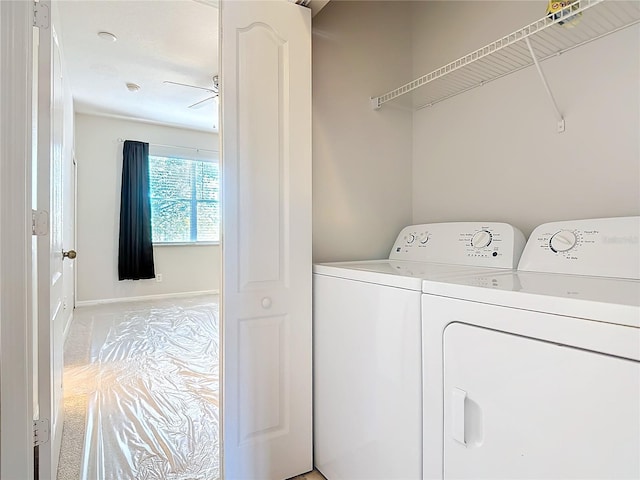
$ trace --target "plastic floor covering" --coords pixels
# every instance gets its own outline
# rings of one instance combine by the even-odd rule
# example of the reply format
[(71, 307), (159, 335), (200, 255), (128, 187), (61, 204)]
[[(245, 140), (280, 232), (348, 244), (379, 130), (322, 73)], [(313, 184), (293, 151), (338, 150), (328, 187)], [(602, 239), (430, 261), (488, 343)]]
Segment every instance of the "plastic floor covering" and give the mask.
[(201, 297), (196, 299), (97, 307), (77, 313), (72, 328), (89, 333), (88, 353), (84, 362), (65, 367), (64, 387), (66, 396), (86, 396), (86, 417), (85, 438), (80, 469), (80, 480), (162, 479), (173, 480), (191, 479), (214, 480), (219, 478), (219, 384), (218, 305), (214, 297)]

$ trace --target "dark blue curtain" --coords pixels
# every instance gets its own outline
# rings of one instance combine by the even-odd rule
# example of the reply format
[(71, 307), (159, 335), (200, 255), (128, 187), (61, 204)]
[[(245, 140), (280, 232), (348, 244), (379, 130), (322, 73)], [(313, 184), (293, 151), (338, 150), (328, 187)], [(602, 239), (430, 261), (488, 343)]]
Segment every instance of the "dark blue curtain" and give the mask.
[(149, 170), (149, 143), (128, 140), (124, 141), (120, 215), (119, 247), (118, 266), (119, 280), (155, 279), (152, 239)]

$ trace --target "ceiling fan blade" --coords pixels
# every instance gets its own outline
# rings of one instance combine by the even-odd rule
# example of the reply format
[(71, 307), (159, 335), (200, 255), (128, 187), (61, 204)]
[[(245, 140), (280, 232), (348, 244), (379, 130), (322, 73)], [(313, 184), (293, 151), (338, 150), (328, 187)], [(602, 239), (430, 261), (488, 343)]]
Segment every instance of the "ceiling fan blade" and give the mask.
[(214, 89), (209, 88), (192, 85), (177, 82), (169, 81), (163, 81), (164, 84), (169, 84), (182, 86), (192, 88), (203, 90), (207, 91), (211, 93), (216, 93)]
[(215, 95), (204, 99), (189, 106), (188, 108), (192, 108), (196, 109), (201, 108), (207, 104), (209, 102), (214, 100), (218, 95)]

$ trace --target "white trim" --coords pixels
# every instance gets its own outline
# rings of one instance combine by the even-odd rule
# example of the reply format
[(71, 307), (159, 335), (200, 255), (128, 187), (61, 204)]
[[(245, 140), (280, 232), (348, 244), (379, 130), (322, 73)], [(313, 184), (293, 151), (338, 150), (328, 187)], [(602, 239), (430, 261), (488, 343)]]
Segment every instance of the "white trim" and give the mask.
[(33, 435), (32, 431), (33, 413), (33, 321), (31, 303), (31, 186), (32, 144), (31, 119), (33, 40), (33, 2), (0, 1), (0, 247), (4, 253), (0, 258), (0, 455), (0, 478), (33, 478)]
[(210, 242), (154, 242), (152, 247), (163, 247), (170, 246), (168, 247), (179, 246), (219, 246), (221, 241), (212, 241)]
[(76, 301), (76, 308), (94, 306), (106, 304), (121, 303), (144, 301), (163, 299), (210, 295), (219, 295), (219, 290), (213, 290), (198, 291), (148, 295), (144, 296), (126, 297), (81, 301)]
[[(203, 152), (202, 158), (198, 158), (198, 160), (207, 161), (213, 161), (218, 162), (218, 158), (214, 159), (211, 157), (219, 157), (219, 150), (216, 150), (198, 147), (163, 144), (148, 142), (149, 145), (150, 155), (160, 156), (164, 156), (162, 152), (176, 150), (190, 152), (195, 152), (199, 154)], [(118, 142), (124, 143), (124, 139), (118, 138)], [(169, 156), (173, 156), (170, 153)], [(161, 153), (154, 153), (159, 152)]]
[(92, 116), (108, 118), (135, 122), (139, 123), (170, 127), (189, 131), (193, 131), (218, 134), (220, 132), (215, 128), (209, 129), (190, 127), (180, 124), (168, 122), (163, 122), (115, 114), (111, 114), (98, 111), (94, 111), (80, 104), (75, 111), (75, 113)]

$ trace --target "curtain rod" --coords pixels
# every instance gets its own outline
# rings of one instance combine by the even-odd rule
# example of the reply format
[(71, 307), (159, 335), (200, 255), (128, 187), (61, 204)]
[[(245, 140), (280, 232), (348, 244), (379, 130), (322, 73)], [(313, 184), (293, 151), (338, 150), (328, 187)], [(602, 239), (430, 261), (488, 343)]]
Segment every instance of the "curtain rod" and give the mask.
[[(169, 145), (163, 144), (149, 143), (149, 145), (160, 147), (173, 148), (191, 150), (193, 150), (197, 152), (203, 152), (220, 153), (216, 150), (204, 149), (200, 148), (183, 146)], [(118, 138), (118, 142), (123, 143), (124, 143), (124, 139), (120, 138)]]

